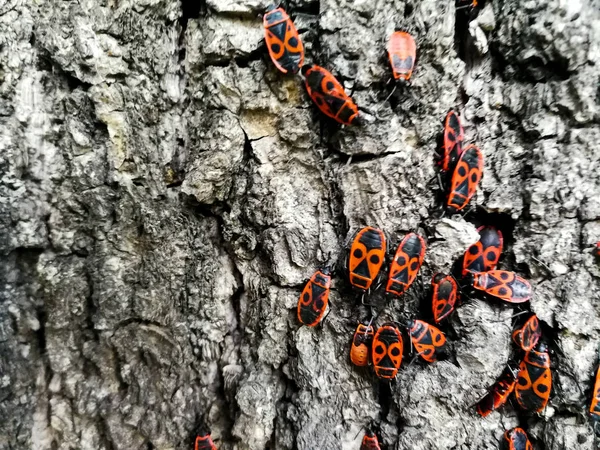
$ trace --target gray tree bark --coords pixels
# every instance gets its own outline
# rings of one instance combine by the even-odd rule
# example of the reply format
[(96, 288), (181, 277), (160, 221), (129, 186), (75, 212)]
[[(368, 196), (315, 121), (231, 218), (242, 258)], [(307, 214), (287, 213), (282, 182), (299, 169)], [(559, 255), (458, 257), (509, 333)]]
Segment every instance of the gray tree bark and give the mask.
[[(0, 449), (190, 449), (191, 434), (200, 421), (210, 427), (219, 449), (357, 449), (365, 427), (376, 424), (386, 449), (496, 449), (505, 427), (526, 425), (539, 450), (594, 449), (593, 430), (585, 418), (600, 332), (600, 270), (589, 249), (600, 236), (600, 1), (494, 0), (476, 14), (439, 0), (338, 1), (290, 1), (289, 8), (307, 47), (307, 59), (328, 68), (353, 91), (357, 103), (378, 116), (364, 127), (338, 128), (323, 120), (305, 93), (300, 78), (280, 75), (264, 54), (260, 13), (271, 2), (263, 0), (77, 0), (2, 0), (0, 4)], [(352, 368), (347, 355), (354, 326), (368, 314), (340, 271), (345, 240), (361, 225), (383, 227), (393, 243), (410, 230), (428, 237), (428, 252), (418, 281), (405, 299), (391, 301), (378, 319), (411, 317), (427, 294), (431, 274), (446, 270), (473, 240), (477, 220), (501, 226), (508, 242), (500, 267), (521, 272), (535, 287), (532, 309), (547, 323), (559, 351), (553, 358), (557, 388), (543, 416), (519, 417), (511, 405), (483, 420), (470, 408), (500, 373), (509, 356), (512, 309), (475, 299), (466, 301), (455, 314), (449, 335), (454, 359), (430, 365), (406, 363), (388, 393), (369, 371)], [(468, 141), (478, 143), (485, 156), (485, 174), (470, 217), (442, 218), (433, 157), (442, 119), (450, 107), (460, 111)], [(329, 260), (338, 261), (329, 315), (320, 328), (299, 327), (294, 309), (305, 278)], [(418, 39), (419, 57), (412, 84), (384, 102), (392, 87), (383, 44), (396, 26), (410, 29)]]

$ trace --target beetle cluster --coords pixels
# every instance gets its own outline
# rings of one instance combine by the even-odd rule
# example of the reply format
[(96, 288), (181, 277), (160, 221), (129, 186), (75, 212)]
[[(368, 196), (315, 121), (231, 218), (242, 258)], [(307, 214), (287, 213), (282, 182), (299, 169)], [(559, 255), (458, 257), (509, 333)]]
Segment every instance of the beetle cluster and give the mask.
[[(495, 270), (503, 245), (501, 233), (492, 227), (480, 227), (480, 241), (466, 251), (459, 274), (435, 274), (432, 280), (432, 309), (434, 321), (439, 324), (452, 313), (463, 289), (469, 288), (511, 303), (525, 302), (531, 298), (531, 288), (528, 282), (512, 272)], [(358, 107), (336, 78), (324, 68), (314, 65), (304, 65), (304, 52), (302, 43), (293, 22), (282, 7), (270, 7), (264, 17), (265, 41), (274, 65), (283, 73), (302, 73), (307, 93), (323, 114), (345, 125), (357, 125), (360, 121)], [(483, 154), (475, 144), (464, 147), (464, 132), (458, 116), (452, 109), (447, 115), (444, 123), (443, 144), (438, 161), (447, 188), (446, 205), (448, 212), (455, 213), (464, 209), (476, 191), (483, 174)], [(367, 323), (359, 323), (352, 339), (350, 359), (356, 366), (366, 366), (372, 363), (376, 376), (385, 380), (394, 380), (402, 363), (404, 349), (402, 333), (396, 322), (388, 321), (376, 329), (372, 319)], [(366, 295), (378, 278), (386, 257), (387, 247), (385, 233), (377, 228), (365, 227), (356, 233), (349, 248), (346, 268), (350, 284)], [(403, 296), (415, 279), (425, 256), (425, 241), (415, 233), (409, 233), (399, 244), (390, 265), (385, 289), (386, 295)], [(297, 313), (300, 323), (314, 327), (320, 322), (328, 309), (332, 273), (328, 267), (315, 272), (305, 286), (298, 301)], [(422, 320), (414, 319), (407, 324), (407, 333), (415, 353), (427, 362), (434, 362), (446, 349), (446, 337), (437, 327)], [(396, 31), (390, 38), (387, 49), (394, 80), (410, 81), (416, 58), (416, 43), (411, 35), (403, 31)], [(505, 391), (517, 382), (507, 382), (509, 375), (504, 375), (480, 403), (477, 411), (493, 410), (506, 400)], [(530, 345), (530, 328), (533, 323), (530, 319), (522, 330), (515, 331), (514, 338), (524, 347)], [(364, 436), (362, 448), (380, 448), (376, 437), (372, 432)], [(532, 367), (538, 354), (531, 346), (522, 364), (526, 364), (525, 369)], [(533, 391), (537, 379), (534, 373), (528, 372), (531, 381), (529, 389)], [(521, 435), (518, 429), (506, 435), (507, 441)], [(516, 369), (509, 365), (511, 380), (515, 379)]]
[[(549, 362), (549, 356), (545, 344), (541, 343), (536, 350), (526, 350), (526, 348), (534, 349), (536, 341), (540, 340), (539, 324), (534, 314), (523, 326), (516, 328), (513, 332), (512, 337), (515, 344), (527, 352), (518, 369), (518, 375), (515, 375), (517, 368), (514, 363), (509, 362), (504, 372), (491, 388), (489, 393), (477, 404), (477, 412), (485, 417), (495, 409), (503, 405), (510, 394), (514, 390), (517, 401), (522, 408), (540, 411), (545, 407), (551, 386), (551, 374)], [(525, 431), (520, 428), (516, 428), (505, 432), (503, 446), (504, 450), (534, 450)], [(594, 425), (594, 429), (597, 440), (600, 435), (600, 353), (596, 373), (589, 413)]]
[[(374, 316), (367, 322), (360, 322), (355, 330), (350, 349), (350, 361), (357, 366), (367, 366), (371, 363), (377, 377), (383, 380), (391, 380), (395, 379), (402, 363), (404, 351), (404, 343), (403, 334), (396, 321), (388, 321), (377, 327), (373, 325)], [(355, 234), (349, 246), (345, 267), (350, 285), (362, 294), (362, 299), (379, 287), (388, 248), (385, 234), (382, 230), (372, 227), (364, 227)], [(416, 278), (425, 256), (426, 247), (424, 239), (415, 233), (409, 233), (400, 242), (390, 263), (385, 284), (385, 292), (387, 296), (400, 297), (406, 293)], [(324, 316), (327, 309), (331, 279), (331, 272), (328, 268), (317, 271), (309, 280), (300, 295), (297, 312), (299, 321), (308, 326), (316, 326)], [(408, 322), (405, 329), (416, 354), (429, 363), (435, 362), (446, 350), (446, 337), (438, 328), (422, 320), (414, 319)], [(363, 440), (362, 449), (379, 449), (377, 435), (368, 431)]]
[[(354, 335), (350, 352), (350, 359), (357, 366), (368, 366), (370, 355), (376, 375), (380, 378), (390, 380), (395, 378), (402, 362), (404, 348), (402, 334), (394, 322), (387, 322), (375, 331), (371, 324), (373, 317), (369, 324), (359, 323)], [(365, 227), (357, 232), (349, 248), (346, 267), (350, 284), (364, 295), (370, 291), (372, 285), (378, 280), (386, 252), (386, 240), (383, 231), (370, 227)], [(423, 238), (415, 233), (409, 233), (400, 242), (390, 264), (386, 284), (385, 291), (388, 296), (400, 297), (405, 294), (416, 278), (424, 259), (426, 246)], [(446, 338), (436, 327), (420, 320), (411, 320), (407, 325), (407, 331), (412, 346), (425, 361), (433, 363), (445, 348)]]
[[(496, 269), (503, 249), (503, 233), (491, 226), (483, 226), (478, 229), (480, 237), (455, 264), (451, 274), (434, 274), (431, 283), (431, 310), (434, 323), (440, 324), (450, 316), (463, 296), (478, 294), (512, 304), (524, 304), (532, 298), (531, 284), (514, 272)], [(304, 47), (293, 22), (283, 8), (271, 6), (264, 16), (265, 41), (272, 61), (278, 70), (287, 74), (302, 73), (307, 94), (323, 114), (344, 125), (359, 125), (361, 121), (358, 107), (337, 79), (323, 67), (304, 64)], [(548, 346), (541, 338), (541, 328), (537, 315), (525, 310), (529, 314), (517, 323), (511, 336), (520, 354), (519, 362), (509, 361), (506, 368), (484, 397), (476, 405), (477, 412), (484, 417), (501, 407), (514, 391), (516, 401), (523, 410), (541, 412), (548, 402), (552, 385)], [(445, 116), (442, 147), (437, 157), (442, 184), (446, 193), (446, 208), (449, 213), (456, 213), (465, 209), (476, 191), (483, 174), (483, 152), (475, 145), (464, 146), (464, 132), (457, 113), (452, 110)], [(372, 366), (377, 377), (384, 380), (394, 380), (400, 368), (404, 352), (403, 327), (390, 320), (376, 327), (374, 313), (370, 320), (358, 324), (351, 343), (350, 360), (356, 366)], [(362, 300), (378, 287), (387, 253), (387, 241), (383, 231), (372, 227), (364, 227), (355, 234), (349, 246), (345, 269), (350, 285), (362, 293)], [(424, 239), (415, 233), (410, 233), (401, 240), (389, 265), (385, 293), (389, 296), (402, 297), (416, 278), (424, 259), (426, 247)], [(302, 324), (313, 327), (320, 323), (328, 310), (333, 269), (323, 268), (315, 272), (307, 282), (298, 300), (297, 317)], [(406, 324), (406, 331), (415, 354), (431, 364), (446, 352), (446, 337), (437, 327), (423, 320), (413, 319)], [(387, 50), (394, 80), (407, 82), (411, 78), (416, 59), (416, 42), (408, 32), (397, 31), (390, 36)], [(523, 428), (513, 428), (504, 434), (503, 446), (510, 450), (531, 450), (532, 446)], [(600, 424), (600, 371), (599, 367), (590, 411)], [(361, 450), (375, 450), (380, 448), (376, 434), (370, 431), (363, 438)], [(215, 448), (208, 435), (210, 445), (196, 442), (196, 449)], [(478, 1), (470, 0), (463, 7), (478, 7)], [(600, 242), (594, 252), (600, 256)]]
[[(304, 51), (302, 43), (293, 22), (283, 8), (270, 7), (264, 17), (265, 41), (274, 65), (282, 72), (295, 74), (301, 71), (307, 93), (322, 113), (344, 125), (357, 125), (361, 123), (358, 107), (337, 79), (325, 68), (315, 65), (304, 65)], [(442, 171), (446, 176), (448, 212), (453, 213), (464, 209), (476, 191), (483, 173), (483, 155), (480, 149), (474, 145), (463, 147), (464, 133), (457, 114), (450, 110), (445, 121), (444, 144), (439, 162)], [(390, 36), (387, 47), (388, 57), (394, 80), (407, 83), (412, 75), (416, 59), (417, 47), (414, 38), (406, 31), (396, 31)]]
[[(304, 65), (304, 48), (295, 26), (293, 22), (282, 7), (270, 6), (264, 16), (263, 23), (265, 31), (265, 40), (272, 62), (281, 72), (295, 74), (301, 71), (304, 78), (305, 87), (309, 96), (323, 114), (344, 125), (359, 125), (361, 122), (357, 105), (345, 91), (340, 82), (326, 69), (317, 65)], [(390, 38), (388, 45), (388, 55), (394, 79), (408, 81), (412, 74), (416, 58), (416, 44), (414, 39), (409, 33), (402, 31), (396, 31)]]
[[(436, 273), (432, 279), (431, 311), (434, 322), (438, 325), (452, 314), (463, 293), (477, 293), (513, 304), (521, 304), (531, 299), (532, 291), (529, 282), (513, 272), (497, 269), (504, 242), (502, 233), (491, 225), (477, 228), (481, 238), (466, 250), (463, 256), (456, 261), (450, 274)], [(533, 315), (513, 331), (513, 341), (527, 353), (519, 368), (512, 363), (486, 396), (478, 404), (478, 412), (484, 417), (502, 405), (514, 389), (518, 377), (520, 387), (517, 391), (517, 400), (524, 409), (541, 412), (549, 399), (550, 388), (544, 394), (543, 380), (551, 380), (549, 365), (543, 361), (546, 350), (542, 345), (534, 350), (541, 333), (537, 316)], [(386, 322), (376, 330), (371, 320), (367, 323), (359, 323), (353, 337), (350, 353), (351, 362), (359, 367), (372, 363), (376, 375), (382, 379), (391, 380), (395, 378), (402, 363), (404, 345), (401, 331), (394, 322)], [(371, 227), (365, 227), (357, 232), (349, 246), (346, 267), (349, 283), (365, 295), (377, 281), (386, 258), (387, 243), (384, 231)], [(457, 114), (450, 110), (444, 122), (443, 146), (439, 159), (443, 171), (454, 171), (453, 177), (467, 178), (464, 183), (456, 183), (457, 189), (453, 189), (448, 197), (448, 208), (454, 211), (462, 209), (467, 205), (482, 175), (478, 176), (472, 192), (469, 184), (473, 179), (459, 170), (463, 155), (463, 131)], [(409, 233), (400, 242), (390, 264), (385, 289), (386, 295), (399, 297), (405, 294), (415, 279), (424, 260), (426, 247), (424, 239), (415, 233)], [(299, 299), (297, 312), (299, 321), (308, 326), (316, 326), (326, 314), (331, 282), (331, 270), (323, 269), (316, 272), (306, 285)], [(422, 320), (415, 319), (408, 322), (407, 331), (412, 347), (424, 361), (433, 362), (446, 351), (446, 337), (437, 327)], [(462, 190), (461, 184), (469, 186), (466, 191)], [(364, 436), (370, 440), (377, 437)]]
[(451, 110), (447, 114), (444, 124), (443, 143), (438, 161), (448, 192), (446, 204), (449, 213), (454, 213), (462, 210), (466, 207), (476, 191), (483, 174), (484, 159), (481, 150), (476, 146), (472, 144), (464, 148), (464, 132), (458, 116), (455, 111)]
[[(491, 226), (479, 227), (480, 239), (466, 250), (465, 254), (455, 263), (453, 274), (434, 274), (432, 282), (431, 310), (435, 322), (440, 323), (452, 313), (461, 297), (460, 292), (480, 292), (489, 297), (512, 303), (527, 302), (532, 296), (531, 287), (527, 281), (512, 272), (496, 269), (503, 247), (502, 233)], [(519, 379), (519, 385), (516, 391), (517, 401), (524, 409), (537, 412), (544, 408), (549, 398), (550, 388), (543, 387), (552, 383), (546, 348), (541, 345), (533, 350), (541, 336), (539, 323), (536, 316), (532, 315), (513, 331), (513, 340), (526, 354), (520, 366), (511, 363), (498, 381), (490, 388), (490, 392), (477, 404), (477, 411), (484, 417), (504, 404)], [(389, 381), (395, 378), (402, 363), (404, 345), (401, 331), (394, 322), (386, 322), (376, 330), (371, 320), (367, 323), (359, 323), (353, 337), (350, 352), (350, 359), (356, 366), (366, 366), (372, 363), (376, 376)], [(356, 233), (349, 246), (346, 267), (349, 283), (365, 295), (376, 284), (386, 257), (387, 244), (384, 232), (372, 227), (365, 227)], [(424, 259), (426, 247), (424, 239), (415, 233), (410, 233), (401, 240), (391, 261), (385, 285), (386, 294), (399, 297), (405, 294), (415, 279)], [(328, 307), (331, 272), (328, 268), (316, 272), (307, 283), (299, 299), (297, 312), (299, 321), (307, 326), (316, 326), (324, 316)], [(429, 363), (434, 362), (445, 351), (446, 337), (437, 327), (422, 320), (409, 321), (407, 332), (416, 354)], [(378, 438), (370, 433), (365, 439), (371, 441)]]

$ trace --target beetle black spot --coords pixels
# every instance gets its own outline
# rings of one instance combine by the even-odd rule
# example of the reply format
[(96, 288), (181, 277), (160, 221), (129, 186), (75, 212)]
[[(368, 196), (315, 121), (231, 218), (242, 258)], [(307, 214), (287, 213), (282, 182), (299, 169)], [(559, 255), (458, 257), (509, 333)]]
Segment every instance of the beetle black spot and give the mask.
[(400, 352), (398, 348), (396, 347), (395, 347), (391, 349), (390, 354), (395, 357), (399, 356)]
[(326, 88), (331, 91), (332, 90), (333, 90), (335, 86), (333, 82), (329, 81), (326, 84)]
[(475, 255), (478, 254), (479, 250), (477, 246), (474, 245), (469, 248), (469, 250), (468, 250), (471, 255)]
[(496, 254), (493, 252), (488, 252), (486, 256), (487, 256), (487, 260), (492, 262), (496, 260)]
[(477, 172), (473, 172), (471, 176), (471, 181), (474, 183), (476, 183), (478, 179), (478, 174)]
[(291, 37), (288, 41), (289, 45), (292, 47), (297, 47), (298, 45), (298, 41), (296, 37)]
[(500, 277), (501, 279), (505, 281), (509, 279), (509, 274), (505, 272), (501, 272)]
[(412, 262), (410, 267), (412, 271), (416, 271), (419, 267), (419, 265), (418, 261), (414, 261)]
[(373, 264), (378, 264), (380, 261), (380, 259), (378, 255), (372, 255), (370, 258), (370, 262)]
[(399, 256), (396, 261), (400, 266), (404, 266), (406, 264), (406, 260), (403, 256)]
[(385, 349), (383, 345), (377, 345), (374, 350), (376, 354), (381, 355), (385, 353)]
[(540, 393), (546, 393), (548, 391), (548, 387), (546, 385), (542, 384), (538, 384), (537, 388)]
[(448, 124), (449, 122), (449, 126), (455, 130), (459, 130), (460, 125), (459, 120), (456, 114), (455, 113), (451, 113), (453, 114), (450, 114)]
[(280, 52), (281, 48), (280, 44), (274, 43), (271, 46), (271, 50), (276, 54)]
[(503, 287), (500, 287), (498, 291), (499, 295), (504, 296), (508, 293), (507, 289)]
[(355, 251), (354, 249), (353, 256), (356, 258), (361, 258), (363, 257), (363, 253), (362, 250), (358, 249), (356, 249)]
[(303, 301), (306, 303), (308, 303), (310, 299), (310, 295), (307, 291), (307, 293), (304, 293), (303, 297)]
[(458, 169), (458, 174), (462, 177), (466, 176), (466, 170), (464, 166), (460, 166)]

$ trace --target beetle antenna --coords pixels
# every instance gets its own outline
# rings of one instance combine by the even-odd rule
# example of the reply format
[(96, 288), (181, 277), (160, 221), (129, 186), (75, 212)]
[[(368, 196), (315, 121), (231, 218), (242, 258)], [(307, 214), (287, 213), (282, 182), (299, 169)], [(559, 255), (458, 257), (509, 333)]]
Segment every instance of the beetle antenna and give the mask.
[(368, 333), (368, 329), (371, 325), (374, 319), (373, 313), (370, 320), (371, 321), (369, 321), (365, 330), (365, 334), (364, 332), (365, 337), (366, 337)]
[(388, 101), (392, 96), (395, 92), (397, 88), (397, 84), (396, 84), (393, 89), (392, 91), (387, 97), (384, 101), (384, 103)]

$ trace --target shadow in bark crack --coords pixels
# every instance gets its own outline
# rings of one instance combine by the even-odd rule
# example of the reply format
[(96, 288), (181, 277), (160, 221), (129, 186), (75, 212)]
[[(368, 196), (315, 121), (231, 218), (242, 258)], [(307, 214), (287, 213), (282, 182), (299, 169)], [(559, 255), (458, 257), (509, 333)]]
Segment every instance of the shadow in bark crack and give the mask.
[(456, 1), (455, 18), (455, 35), (454, 39), (455, 45), (455, 49), (460, 59), (464, 61), (469, 66), (473, 64), (472, 55), (477, 55), (477, 51), (473, 51), (473, 40), (469, 33), (469, 23), (476, 18), (479, 12), (485, 5), (485, 0), (479, 0), (477, 7), (473, 7), (468, 4), (472, 1), (468, 0), (468, 2), (462, 1), (464, 2)]

